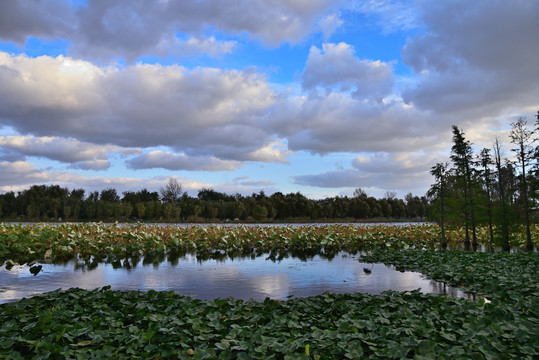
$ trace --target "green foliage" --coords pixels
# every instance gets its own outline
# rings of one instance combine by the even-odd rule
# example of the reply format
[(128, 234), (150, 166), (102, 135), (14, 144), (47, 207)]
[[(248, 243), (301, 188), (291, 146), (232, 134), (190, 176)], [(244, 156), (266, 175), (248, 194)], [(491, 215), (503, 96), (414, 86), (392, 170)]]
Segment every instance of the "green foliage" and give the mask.
[[(435, 225), (398, 227), (382, 226), (361, 227), (338, 225), (322, 227), (191, 227), (187, 228), (75, 224), (56, 226), (21, 226), (0, 224), (0, 258), (7, 268), (18, 262), (70, 258), (77, 253), (83, 259), (102, 261), (104, 257), (117, 261), (124, 256), (141, 256), (158, 259), (164, 253), (195, 252), (202, 257), (217, 253), (270, 252), (272, 256), (322, 254), (328, 256), (343, 249), (352, 253), (367, 249), (373, 251), (361, 261), (393, 263), (399, 268), (420, 271), (429, 277), (483, 296), (492, 302), (466, 300), (412, 292), (387, 292), (380, 295), (356, 294), (329, 294), (278, 302), (268, 298), (263, 302), (237, 300), (232, 298), (202, 301), (168, 292), (111, 291), (109, 287), (91, 291), (76, 289), (52, 292), (0, 306), (0, 357), (13, 359), (40, 358), (185, 359), (191, 358), (252, 359), (389, 359), (393, 358), (438, 359), (535, 359), (539, 354), (539, 253), (476, 253), (453, 251), (419, 250), (437, 245), (439, 229)], [(462, 236), (462, 227), (448, 230), (448, 241)], [(478, 239), (488, 238), (488, 230), (478, 232)], [(31, 271), (39, 276), (40, 265), (34, 265)], [(525, 243), (524, 232), (519, 241)]]
[(189, 358), (254, 359), (321, 359), (362, 358), (371, 359), (428, 358), (531, 359), (539, 354), (536, 320), (507, 306), (422, 294), (416, 291), (406, 293), (388, 292), (381, 295), (357, 294), (340, 295), (327, 293), (318, 296), (279, 302), (267, 298), (264, 302), (218, 299), (206, 302), (168, 292), (113, 291), (104, 288), (92, 291), (77, 289), (53, 292), (12, 303), (0, 305), (0, 357), (17, 358), (44, 358), (185, 359)]
[(535, 312), (535, 317), (539, 315), (539, 273), (539, 253), (513, 253), (499, 252), (495, 253), (448, 251), (430, 251), (402, 250), (395, 252), (388, 252), (376, 251), (368, 255), (362, 256), (362, 261), (371, 262), (381, 262), (394, 265), (399, 269), (422, 272), (430, 278), (462, 289), (470, 293), (481, 295), (487, 297), (495, 304), (510, 303), (525, 312)]
[(263, 191), (247, 196), (231, 195), (204, 188), (198, 191), (198, 197), (191, 197), (182, 190), (182, 186), (173, 177), (161, 191), (161, 194), (144, 189), (135, 192), (125, 191), (121, 199), (114, 188), (92, 192), (84, 199), (84, 189), (68, 190), (57, 185), (49, 186), (34, 186), (21, 192), (16, 197), (14, 193), (0, 194), (0, 216), (7, 220), (38, 221), (56, 221), (60, 216), (63, 220), (76, 221), (125, 221), (131, 219), (138, 221), (169, 222), (177, 222), (192, 219), (209, 222), (240, 220), (244, 222), (305, 222), (318, 221), (322, 222), (349, 221), (360, 219), (375, 219), (379, 220), (400, 219), (424, 219), (426, 215), (427, 198), (407, 194), (406, 202), (401, 199), (377, 199), (366, 195), (359, 197), (338, 196), (319, 200), (309, 199), (300, 193), (283, 194), (278, 192), (267, 197)]

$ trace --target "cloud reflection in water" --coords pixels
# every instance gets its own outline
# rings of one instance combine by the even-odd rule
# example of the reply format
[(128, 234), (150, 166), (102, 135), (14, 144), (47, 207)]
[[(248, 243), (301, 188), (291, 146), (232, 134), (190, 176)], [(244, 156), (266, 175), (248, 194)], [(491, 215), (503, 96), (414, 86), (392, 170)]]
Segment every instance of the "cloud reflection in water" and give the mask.
[[(111, 264), (101, 264), (95, 269), (89, 271), (77, 267), (75, 262), (59, 265), (43, 264), (43, 270), (37, 276), (33, 276), (25, 265), (8, 271), (0, 266), (0, 303), (62, 288), (78, 287), (86, 289), (94, 289), (109, 285), (116, 290), (150, 290), (166, 291), (173, 290), (180, 294), (202, 299), (208, 299), (232, 297), (246, 300), (252, 298), (260, 302), (267, 297), (274, 299), (284, 300), (292, 296), (300, 297), (318, 295), (326, 291), (337, 293), (362, 292), (376, 294), (387, 290), (408, 291), (420, 288), (424, 293), (446, 293), (453, 296), (464, 296), (461, 292), (425, 278), (419, 273), (411, 272), (400, 272), (382, 264), (370, 264), (360, 263), (355, 256), (342, 253), (330, 260), (316, 256), (306, 261), (295, 258), (287, 258), (277, 261), (266, 260), (266, 257), (236, 259), (198, 261), (191, 255), (181, 258), (173, 265), (169, 262), (163, 262), (158, 265), (137, 263), (132, 269), (120, 268), (114, 269)], [(363, 267), (372, 269), (371, 273), (364, 272)]]

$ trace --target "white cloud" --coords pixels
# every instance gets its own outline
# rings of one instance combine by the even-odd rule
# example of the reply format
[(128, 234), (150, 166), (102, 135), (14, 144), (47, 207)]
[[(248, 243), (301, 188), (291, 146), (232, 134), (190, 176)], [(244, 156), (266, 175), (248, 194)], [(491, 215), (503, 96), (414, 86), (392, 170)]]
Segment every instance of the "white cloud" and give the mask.
[(428, 154), (419, 152), (413, 153), (403, 152), (401, 153), (377, 153), (367, 159), (361, 155), (353, 161), (351, 168), (329, 171), (317, 174), (293, 176), (295, 183), (309, 186), (333, 188), (347, 187), (354, 188), (375, 188), (384, 190), (396, 190), (402, 193), (413, 190), (420, 191), (426, 189), (433, 182), (429, 170), (437, 162), (446, 160), (446, 154), (434, 153)]
[(110, 165), (108, 158), (107, 153), (120, 151), (117, 147), (104, 145), (97, 145), (85, 142), (81, 142), (73, 138), (67, 139), (56, 137), (13, 136), (0, 136), (0, 149), (9, 150), (14, 151), (25, 156), (31, 156), (42, 157), (67, 163), (71, 163), (71, 167), (84, 169), (103, 170), (107, 169)]
[(192, 179), (181, 176), (155, 176), (148, 178), (116, 177), (86, 176), (64, 171), (56, 171), (37, 168), (33, 165), (25, 161), (13, 162), (0, 161), (0, 192), (21, 191), (37, 184), (58, 185), (69, 189), (76, 188), (82, 188), (88, 191), (100, 191), (107, 188), (113, 187), (120, 193), (127, 191), (138, 191), (143, 188), (153, 191), (157, 191), (164, 186), (170, 177), (175, 178), (191, 196), (196, 196), (199, 189), (206, 188), (212, 188), (217, 191), (230, 194), (239, 193), (246, 196), (264, 189), (268, 195), (275, 192), (275, 184), (268, 180), (263, 180), (252, 179), (246, 176), (238, 177), (223, 183), (214, 183)]
[(96, 159), (92, 160), (84, 161), (79, 161), (71, 164), (70, 163), (69, 168), (75, 169), (88, 170), (92, 170), (96, 171), (101, 170), (106, 170), (110, 168), (111, 164), (109, 160), (101, 159)]
[(344, 21), (340, 18), (339, 14), (334, 13), (326, 16), (320, 20), (318, 25), (322, 30), (323, 35), (325, 40), (329, 39), (333, 33), (343, 25)]
[(287, 157), (292, 153), (287, 150), (287, 146), (281, 141), (273, 141), (262, 147), (248, 154), (247, 159), (252, 161), (269, 162), (276, 162), (287, 163)]
[[(30, 36), (43, 37), (50, 39), (63, 38), (71, 42), (70, 55), (106, 61), (120, 57), (131, 63), (143, 55), (197, 53), (201, 49), (207, 56), (218, 56), (230, 52), (234, 44), (230, 42), (217, 43), (211, 36), (203, 40), (202, 34), (209, 28), (229, 34), (247, 34), (252, 38), (260, 40), (265, 44), (275, 46), (285, 42), (298, 43), (317, 28), (318, 20), (326, 18), (321, 23), (323, 31), (327, 33), (338, 26), (338, 21), (327, 17), (327, 13), (344, 1), (326, 0), (293, 1), (285, 0), (205, 0), (159, 1), (124, 1), (120, 0), (90, 1), (83, 6), (75, 7), (68, 0), (51, 0), (44, 2), (21, 0), (0, 2), (0, 39), (22, 43)], [(169, 41), (179, 32), (197, 35), (186, 42)]]
[(447, 2), (419, 1), (427, 33), (409, 39), (402, 51), (403, 61), (418, 74), (420, 81), (403, 93), (404, 100), (413, 103), (420, 108), (432, 110), (441, 113), (453, 113), (467, 119), (496, 116), (508, 108), (524, 108), (537, 105), (537, 99), (539, 95), (539, 66), (539, 44), (537, 37), (539, 26), (537, 19), (539, 12), (539, 1), (507, 1), (499, 0), (487, 1), (483, 0), (473, 1), (460, 0)]
[(170, 2), (169, 13), (178, 23), (180, 30), (187, 31), (192, 31), (202, 25), (213, 26), (223, 31), (239, 33), (245, 32), (267, 44), (275, 46), (284, 42), (298, 42), (312, 32), (319, 17), (336, 6), (343, 1), (325, 0), (302, 0), (298, 1), (280, 0), (263, 0), (259, 1), (243, 0), (209, 0), (205, 1), (192, 1)]
[(269, 195), (277, 191), (275, 186), (276, 184), (271, 181), (267, 180), (258, 180), (252, 179), (247, 176), (242, 176), (231, 179), (233, 181), (218, 184), (213, 188), (217, 191), (229, 194), (238, 193), (244, 195), (250, 195), (253, 193), (258, 193), (262, 190), (268, 195)]
[(69, 2), (64, 0), (33, 1), (31, 0), (19, 0), (15, 1), (0, 1), (0, 39), (8, 41), (14, 41), (22, 45), (28, 36), (56, 38), (73, 30), (76, 23), (75, 13)]
[(231, 53), (237, 45), (237, 41), (219, 41), (213, 36), (208, 37), (191, 37), (187, 40), (174, 39), (175, 43), (173, 47), (173, 53), (183, 56), (191, 56), (203, 54), (212, 57), (219, 57), (223, 55)]
[(288, 148), (292, 151), (306, 150), (312, 153), (326, 154), (333, 152), (341, 152), (416, 151), (420, 149), (430, 149), (437, 148), (446, 138), (451, 130), (446, 117), (433, 117), (427, 112), (420, 111), (412, 106), (408, 106), (399, 101), (376, 104), (366, 102), (338, 93), (333, 92), (327, 95), (321, 95), (291, 98), (280, 104), (280, 108), (273, 113), (273, 121), (270, 125), (280, 136), (288, 138)]
[(7, 161), (0, 161), (0, 190), (5, 191), (21, 190), (28, 187), (30, 185), (46, 182), (48, 180), (46, 171), (39, 170), (29, 163), (22, 161), (9, 162)]
[(302, 75), (302, 86), (307, 90), (320, 87), (328, 91), (336, 90), (342, 92), (351, 92), (354, 97), (365, 99), (372, 99), (380, 101), (391, 92), (394, 84), (394, 78), (391, 64), (378, 61), (364, 60), (355, 57), (354, 49), (351, 45), (344, 43), (335, 44), (329, 43), (324, 43), (321, 50), (314, 46), (311, 47), (304, 71)]
[(84, 61), (61, 56), (54, 58), (44, 56), (37, 58), (0, 53), (0, 120), (0, 124), (11, 126), (21, 134), (31, 133), (40, 136), (58, 136), (96, 144), (110, 144), (126, 147), (137, 147), (168, 146), (179, 152), (192, 156), (212, 156), (225, 160), (250, 160), (258, 150), (274, 143), (274, 136), (261, 127), (261, 123), (268, 108), (277, 101), (276, 95), (261, 76), (253, 72), (228, 71), (210, 68), (198, 68), (190, 71), (178, 66), (145, 65), (139, 64), (125, 68), (101, 68)]
[(221, 160), (214, 157), (205, 157), (201, 156), (195, 157), (190, 157), (183, 154), (154, 150), (143, 154), (132, 159), (127, 160), (127, 166), (134, 169), (143, 169), (162, 168), (170, 170), (195, 170), (218, 171), (231, 171), (241, 166), (241, 162), (229, 160)]
[(400, 175), (407, 174), (414, 174), (425, 175), (425, 171), (429, 171), (431, 166), (448, 158), (448, 155), (435, 152), (423, 153), (425, 152), (399, 152), (393, 153), (379, 152), (370, 156), (367, 162), (363, 156), (358, 156), (352, 163), (352, 167), (364, 173), (390, 176), (394, 171)]
[[(168, 178), (164, 176), (157, 176), (150, 178), (143, 178), (84, 176), (64, 171), (54, 171), (36, 168), (34, 165), (24, 161), (12, 162), (0, 161), (0, 192), (15, 191), (20, 191), (28, 188), (33, 185), (40, 184), (52, 184), (70, 188), (83, 188), (89, 191), (99, 191), (108, 188), (113, 187), (120, 193), (124, 191), (137, 191), (143, 188), (149, 189), (151, 191), (157, 191), (164, 186)], [(212, 187), (213, 184), (176, 176), (175, 178), (182, 184), (184, 190), (192, 192), (204, 187)]]

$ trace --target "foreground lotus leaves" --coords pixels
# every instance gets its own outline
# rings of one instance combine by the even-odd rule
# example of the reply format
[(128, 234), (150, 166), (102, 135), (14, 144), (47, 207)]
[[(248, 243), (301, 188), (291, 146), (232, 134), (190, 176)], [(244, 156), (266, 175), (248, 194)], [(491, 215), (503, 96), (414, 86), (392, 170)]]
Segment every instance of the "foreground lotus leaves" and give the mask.
[(170, 292), (113, 291), (108, 287), (91, 291), (79, 289), (60, 290), (0, 305), (0, 358), (19, 359), (107, 358), (118, 359), (452, 359), (534, 359), (539, 357), (539, 253), (477, 253), (435, 250), (435, 231), (430, 226), (402, 228), (398, 231), (383, 227), (360, 230), (351, 226), (284, 228), (190, 228), (183, 230), (156, 228), (85, 225), (20, 227), (3, 225), (0, 234), (0, 257), (7, 267), (28, 263), (37, 275), (40, 261), (70, 259), (76, 256), (96, 266), (99, 261), (109, 261), (120, 265), (140, 257), (157, 261), (167, 254), (196, 251), (197, 257), (238, 254), (258, 256), (258, 248), (275, 256), (323, 254), (329, 257), (333, 252), (370, 250), (360, 261), (394, 264), (398, 269), (419, 271), (427, 276), (484, 297), (477, 301), (411, 292), (386, 292), (379, 295), (326, 293), (318, 296), (279, 301), (268, 298), (262, 302), (237, 300), (232, 298), (203, 301)]
[(104, 288), (92, 291), (73, 289), (63, 292), (58, 291), (8, 304), (1, 305), (0, 356), (14, 359), (35, 356), (86, 358), (95, 357), (132, 358), (256, 358), (260, 359), (289, 357), (298, 358), (424, 358), (499, 358), (501, 353), (507, 358), (529, 359), (538, 354), (537, 322), (505, 305), (495, 305), (424, 294), (417, 291), (405, 293), (387, 292), (381, 295), (356, 294), (342, 295), (329, 294), (280, 302), (268, 300), (262, 302), (221, 299), (205, 302), (167, 292), (119, 292)]

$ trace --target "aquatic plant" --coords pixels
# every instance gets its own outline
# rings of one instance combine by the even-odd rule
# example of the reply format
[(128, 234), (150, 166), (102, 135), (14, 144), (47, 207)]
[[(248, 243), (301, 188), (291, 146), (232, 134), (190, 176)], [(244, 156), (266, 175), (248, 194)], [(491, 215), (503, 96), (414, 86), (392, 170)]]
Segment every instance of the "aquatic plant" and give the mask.
[[(68, 223), (55, 226), (41, 224), (29, 225), (4, 224), (0, 225), (0, 265), (4, 264), (8, 270), (15, 264), (33, 264), (53, 262), (62, 262), (77, 258), (90, 266), (102, 262), (119, 263), (143, 257), (151, 262), (153, 258), (161, 258), (165, 255), (180, 256), (188, 252), (196, 254), (200, 260), (211, 258), (257, 255), (268, 253), (272, 259), (288, 256), (306, 257), (317, 255), (332, 257), (341, 250), (354, 254), (361, 251), (415, 249), (436, 249), (439, 245), (439, 226), (432, 224), (417, 224), (403, 226), (381, 225), (360, 225), (338, 224), (319, 226), (191, 226), (184, 227), (171, 226), (88, 223)], [(447, 229), (446, 234), (450, 247), (458, 247), (464, 237), (462, 228)], [(488, 232), (479, 230), (478, 233), (480, 244), (488, 245)], [(516, 237), (515, 247), (525, 245), (525, 236)], [(533, 228), (534, 239), (538, 239), (539, 225)]]
[(38, 358), (197, 359), (342, 359), (414, 358), (419, 359), (531, 359), (539, 354), (537, 325), (536, 320), (503, 304), (498, 305), (424, 294), (417, 291), (403, 293), (387, 292), (380, 295), (358, 294), (337, 295), (328, 293), (318, 296), (279, 302), (269, 299), (262, 302), (221, 299), (206, 302), (168, 292), (113, 291), (105, 288), (92, 291), (77, 289), (58, 291), (12, 303), (0, 305), (0, 356), (12, 359)]

